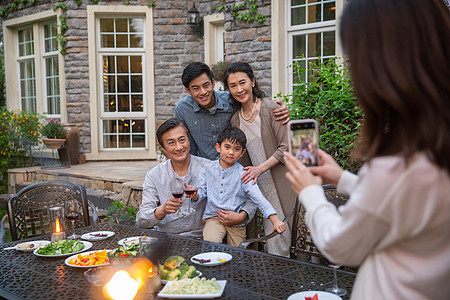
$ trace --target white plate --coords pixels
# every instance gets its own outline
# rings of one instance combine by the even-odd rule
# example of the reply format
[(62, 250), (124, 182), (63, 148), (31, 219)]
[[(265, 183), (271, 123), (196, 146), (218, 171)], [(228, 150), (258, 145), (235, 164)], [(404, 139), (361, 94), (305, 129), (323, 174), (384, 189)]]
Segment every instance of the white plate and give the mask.
[[(91, 232), (83, 234), (81, 237), (82, 239), (90, 241), (98, 241), (106, 239), (115, 235), (115, 233), (111, 231), (94, 231), (96, 232)], [(107, 235), (105, 236), (96, 236), (94, 235)]]
[(26, 242), (20, 243), (15, 246), (15, 249), (19, 251), (26, 252), (31, 252), (38, 248), (46, 245), (51, 243), (50, 241), (42, 240), (38, 241), (36, 241)]
[[(222, 252), (207, 252), (205, 253), (201, 253), (194, 256), (189, 260), (194, 263), (199, 265), (208, 266), (214, 266), (223, 264), (231, 260), (232, 259), (232, 255)], [(210, 262), (201, 263), (201, 262), (194, 260), (196, 259), (210, 259)], [(219, 258), (226, 261), (223, 262), (219, 261)]]
[(87, 241), (81, 241), (84, 245), (85, 246), (82, 250), (75, 252), (65, 254), (53, 255), (42, 255), (37, 253), (37, 251), (39, 248), (34, 250), (33, 253), (38, 256), (43, 257), (64, 257), (69, 256), (73, 254), (81, 253), (82, 252), (90, 249), (93, 245), (93, 244)]
[[(127, 244), (127, 246), (131, 246), (130, 245), (135, 243), (139, 243), (139, 238), (143, 239), (143, 236), (138, 236), (134, 237), (130, 237), (119, 240), (118, 243), (119, 245), (124, 246), (124, 244)], [(146, 236), (145, 242), (148, 243), (152, 243), (157, 241), (158, 239), (154, 237), (152, 237)]]
[(312, 297), (316, 294), (318, 295), (318, 299), (321, 300), (342, 300), (342, 298), (332, 293), (321, 291), (302, 291), (304, 292), (300, 292), (290, 295), (287, 300), (305, 300), (305, 297)]
[[(198, 270), (196, 271), (200, 273), (196, 276), (193, 278), (197, 277), (201, 277), (203, 274), (203, 273), (199, 271)], [(164, 284), (165, 284), (171, 280), (165, 280), (161, 279), (161, 283)]]
[(134, 237), (130, 237), (119, 240), (118, 243), (119, 245), (124, 246), (125, 243), (129, 246), (134, 243), (138, 243), (139, 242), (139, 238), (141, 238), (144, 236), (138, 236)]
[[(101, 265), (82, 266), (80, 266), (69, 264), (69, 261), (74, 258), (76, 258), (79, 254), (80, 253), (76, 254), (75, 254), (65, 259), (64, 263), (68, 266), (78, 268), (92, 268), (104, 266), (111, 264), (109, 262)], [(82, 255), (88, 255), (92, 253), (98, 252), (102, 252), (104, 250), (96, 250), (94, 251), (90, 251), (82, 253)], [(110, 252), (113, 250), (106, 250), (106, 252)]]
[(219, 293), (215, 294), (196, 294), (192, 295), (188, 294), (162, 294), (163, 291), (171, 285), (174, 281), (169, 281), (162, 290), (158, 293), (158, 297), (164, 298), (181, 299), (209, 299), (221, 297), (222, 295), (227, 282), (226, 280), (218, 280), (216, 281), (221, 287), (221, 289)]

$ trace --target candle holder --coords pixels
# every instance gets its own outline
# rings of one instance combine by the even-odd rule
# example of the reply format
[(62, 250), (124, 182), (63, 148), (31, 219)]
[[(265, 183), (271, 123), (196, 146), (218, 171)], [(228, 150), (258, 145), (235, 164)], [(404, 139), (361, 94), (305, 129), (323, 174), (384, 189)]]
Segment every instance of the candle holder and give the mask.
[(53, 207), (49, 209), (50, 214), (51, 236), (51, 243), (55, 243), (66, 238), (66, 236), (64, 228), (64, 211), (63, 207)]

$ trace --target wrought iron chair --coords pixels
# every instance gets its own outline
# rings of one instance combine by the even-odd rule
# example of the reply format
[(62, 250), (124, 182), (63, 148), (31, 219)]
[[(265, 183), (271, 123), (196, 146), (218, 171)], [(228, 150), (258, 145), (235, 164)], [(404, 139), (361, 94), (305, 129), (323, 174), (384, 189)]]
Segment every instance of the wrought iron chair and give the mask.
[[(45, 234), (50, 232), (49, 208), (57, 206), (63, 206), (66, 200), (75, 198), (80, 202), (82, 210), (81, 218), (75, 221), (75, 227), (87, 226), (91, 224), (91, 220), (89, 214), (89, 206), (92, 211), (92, 223), (96, 225), (98, 218), (95, 206), (87, 199), (86, 189), (82, 186), (63, 181), (47, 181), (36, 183), (26, 187), (21, 190), (16, 194), (9, 196), (7, 203), (7, 214), (2, 220), (0, 231), (0, 243), (4, 242), (4, 222), (7, 215), (9, 221), (11, 236), (13, 241)], [(66, 228), (70, 228), (70, 221), (67, 220)]]
[[(327, 264), (326, 260), (317, 248), (312, 240), (311, 235), (307, 227), (305, 219), (305, 209), (297, 197), (296, 203), (293, 210), (285, 216), (283, 222), (287, 225), (291, 216), (293, 216), (291, 229), (292, 229), (290, 253), (291, 258), (293, 258), (310, 261), (312, 257), (315, 257), (324, 263)], [(334, 187), (330, 185), (323, 185), (324, 190), (328, 200), (338, 206), (343, 205), (348, 198), (345, 196), (337, 193)], [(258, 238), (244, 240), (239, 246), (246, 248), (251, 244), (267, 240), (277, 235), (277, 232), (272, 232), (271, 234)]]

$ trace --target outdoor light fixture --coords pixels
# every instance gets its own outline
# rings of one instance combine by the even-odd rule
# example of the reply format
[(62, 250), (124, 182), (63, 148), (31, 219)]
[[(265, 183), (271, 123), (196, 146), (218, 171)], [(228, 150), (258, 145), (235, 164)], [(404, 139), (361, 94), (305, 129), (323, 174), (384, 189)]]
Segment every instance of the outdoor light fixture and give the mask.
[(193, 26), (193, 31), (201, 36), (203, 36), (203, 21), (198, 10), (195, 6), (195, 2), (193, 2), (193, 6), (188, 12), (187, 23), (192, 26)]
[(198, 25), (200, 21), (200, 14), (196, 7), (195, 6), (195, 2), (193, 2), (193, 6), (188, 12), (188, 16), (187, 23), (191, 25)]

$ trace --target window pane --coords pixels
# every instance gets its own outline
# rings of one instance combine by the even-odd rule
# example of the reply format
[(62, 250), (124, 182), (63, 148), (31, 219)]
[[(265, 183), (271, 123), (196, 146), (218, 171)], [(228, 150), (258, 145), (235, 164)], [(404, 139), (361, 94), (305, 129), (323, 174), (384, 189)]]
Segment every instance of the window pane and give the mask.
[(299, 8), (294, 8), (292, 9), (291, 18), (291, 25), (298, 25), (305, 24), (306, 22), (306, 12), (305, 7), (297, 7)]
[(142, 95), (132, 95), (131, 97), (132, 107), (132, 111), (135, 112), (142, 112), (143, 110), (143, 100)]
[(317, 33), (312, 34), (309, 34), (308, 37), (308, 57), (316, 57), (320, 56), (321, 52), (321, 33)]
[(141, 18), (132, 18), (134, 19), (130, 19), (130, 30), (128, 31), (133, 32), (142, 33), (143, 31), (143, 19)]
[(302, 56), (306, 56), (306, 35), (299, 35), (293, 37), (293, 58), (302, 57)]
[(143, 35), (141, 34), (131, 34), (130, 37), (130, 48), (142, 48), (143, 46)]
[(132, 147), (135, 148), (144, 148), (145, 146), (145, 135), (132, 135)]
[(129, 91), (129, 77), (128, 75), (122, 76), (123, 75), (118, 75), (117, 78), (117, 92), (120, 93), (128, 93)]
[(103, 59), (103, 69), (104, 73), (115, 73), (115, 57), (113, 56), (104, 56)]
[(35, 72), (35, 67), (34, 60), (28, 60), (20, 62), (19, 67), (20, 76), (21, 104), (21, 109), (27, 111), (33, 112), (37, 112), (36, 105), (36, 95)]
[(46, 78), (47, 108), (47, 114), (60, 114), (60, 100), (59, 81), (59, 77), (58, 60), (57, 55), (49, 58), (45, 59), (46, 73)]
[(109, 75), (103, 77), (104, 81), (104, 92), (107, 93), (114, 93), (116, 92), (115, 79), (115, 75)]
[(34, 41), (32, 28), (22, 30), (18, 31), (19, 49), (19, 56), (24, 56), (33, 55), (34, 53)]
[(107, 112), (116, 112), (116, 96), (112, 95), (108, 95), (103, 98), (105, 99), (104, 106), (104, 111)]
[(321, 5), (319, 4), (317, 5), (312, 5), (308, 6), (308, 23), (321, 22)]
[(128, 19), (116, 19), (116, 32), (128, 32)]
[(130, 63), (131, 73), (142, 73), (142, 57), (140, 56), (130, 56)]
[(112, 34), (102, 34), (101, 37), (101, 43), (102, 47), (107, 48), (114, 48), (114, 35)]
[(108, 33), (114, 32), (114, 19), (107, 19), (104, 18), (100, 19), (100, 32), (110, 32)]
[(118, 98), (118, 108), (117, 110), (121, 112), (129, 112), (130, 110), (130, 105), (129, 100), (130, 100), (128, 95), (119, 95)]
[(335, 31), (331, 31), (329, 32), (324, 32), (323, 35), (323, 52), (322, 56), (334, 56), (335, 54), (335, 44), (336, 46), (335, 37)]
[(128, 35), (118, 34), (116, 36), (116, 47), (119, 48), (128, 48)]
[(44, 27), (44, 40), (45, 52), (51, 52), (56, 51), (58, 50), (58, 46), (56, 38), (57, 32), (57, 26), (56, 21), (54, 22), (49, 24), (45, 24)]
[(323, 8), (323, 21), (335, 20), (336, 6), (334, 1), (329, 3), (324, 3)]
[(131, 92), (134, 93), (142, 93), (142, 76), (140, 75), (136, 75), (138, 76), (131, 76)]
[(133, 120), (132, 125), (132, 129), (133, 133), (145, 133), (145, 121), (143, 120)]
[(117, 56), (117, 73), (127, 73), (129, 72), (129, 68), (128, 61), (129, 56)]

